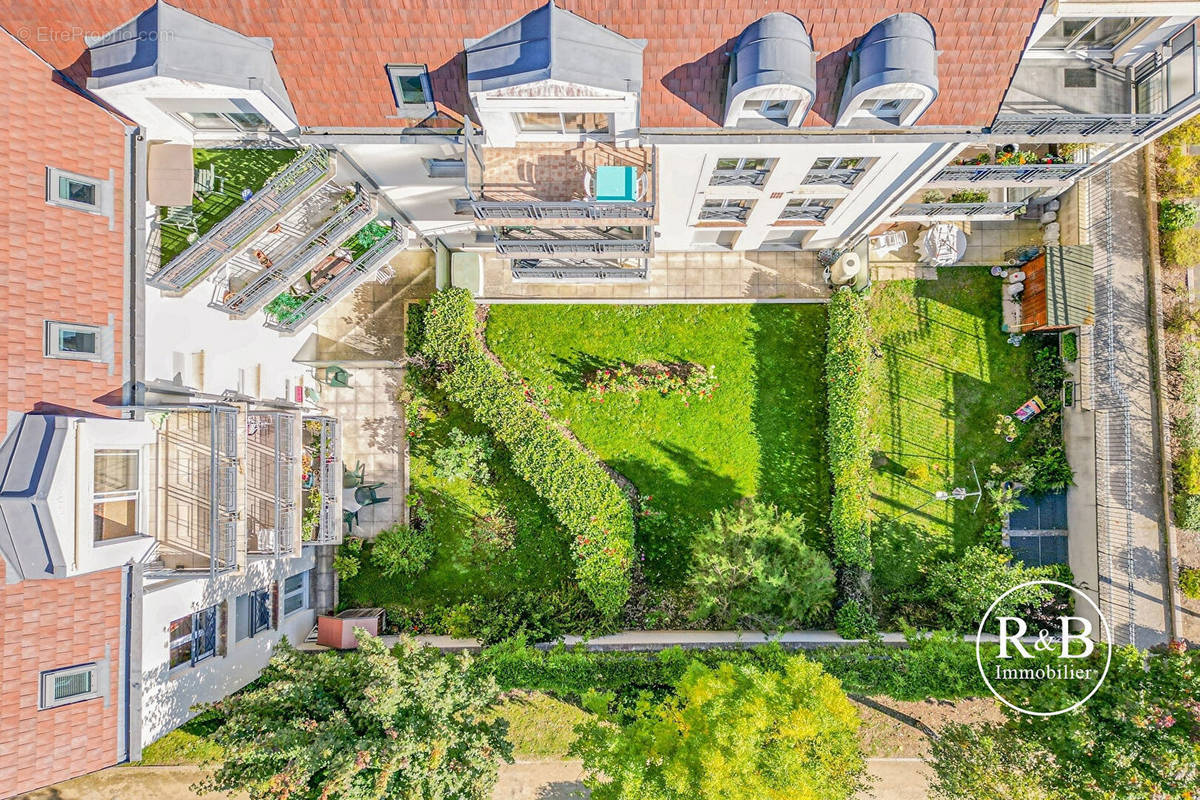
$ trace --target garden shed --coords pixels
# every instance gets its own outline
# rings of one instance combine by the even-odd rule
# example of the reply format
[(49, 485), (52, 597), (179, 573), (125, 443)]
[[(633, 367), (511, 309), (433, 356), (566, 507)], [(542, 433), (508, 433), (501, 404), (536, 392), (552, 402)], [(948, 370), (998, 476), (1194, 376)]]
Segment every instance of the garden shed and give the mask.
[(1022, 328), (1027, 332), (1059, 331), (1094, 323), (1095, 295), (1092, 246), (1088, 245), (1046, 247), (1045, 251), (1021, 267), (1025, 275), (1021, 303)]

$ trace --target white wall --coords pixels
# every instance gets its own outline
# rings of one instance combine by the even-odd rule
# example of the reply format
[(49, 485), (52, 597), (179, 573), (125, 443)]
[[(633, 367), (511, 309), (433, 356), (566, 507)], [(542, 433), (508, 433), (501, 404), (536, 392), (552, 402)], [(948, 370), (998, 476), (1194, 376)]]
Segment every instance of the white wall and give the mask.
[[(789, 200), (807, 197), (842, 198), (820, 226), (802, 229), (814, 232), (808, 247), (830, 246), (852, 231), (864, 212), (877, 210), (881, 216), (885, 209), (878, 207), (879, 195), (901, 178), (929, 168), (929, 144), (908, 140), (883, 143), (845, 143), (823, 142), (816, 136), (794, 143), (705, 144), (703, 137), (696, 136), (696, 144), (658, 144), (659, 225), (656, 251), (691, 250), (696, 231), (712, 229), (693, 227), (705, 199), (731, 198), (755, 200), (754, 206), (744, 226), (728, 226), (737, 232), (733, 250), (757, 250), (772, 231), (782, 230), (772, 226)], [(802, 180), (817, 158), (843, 156), (859, 156), (877, 159), (852, 189), (829, 185), (802, 186)], [(763, 186), (708, 186), (708, 182), (719, 158), (758, 157), (777, 159)]]
[[(279, 620), (277, 629), (264, 631), (251, 638), (235, 641), (234, 614), (237, 596), (256, 589), (268, 589), (273, 581), (278, 581), (281, 589), (285, 578), (315, 566), (314, 549), (306, 546), (299, 558), (267, 558), (252, 560), (242, 574), (223, 575), (217, 578), (168, 579), (146, 582), (142, 599), (141, 662), (141, 746), (147, 745), (192, 717), (192, 705), (217, 701), (243, 687), (256, 678), (269, 659), (279, 639), (286, 635), (291, 642), (301, 641), (313, 627), (315, 614), (310, 607)], [(212, 657), (194, 665), (168, 670), (169, 628), (171, 621), (225, 601), (225, 654)]]

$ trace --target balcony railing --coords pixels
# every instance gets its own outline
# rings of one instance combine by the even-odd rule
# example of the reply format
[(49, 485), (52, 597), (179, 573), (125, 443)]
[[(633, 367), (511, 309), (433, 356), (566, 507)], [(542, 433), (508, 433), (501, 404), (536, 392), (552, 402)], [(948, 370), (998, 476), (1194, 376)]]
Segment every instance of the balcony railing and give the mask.
[(655, 204), (651, 202), (620, 203), (581, 201), (550, 202), (546, 201), (473, 201), (472, 207), (477, 218), (497, 220), (546, 219), (587, 219), (592, 220), (615, 219), (653, 219)]
[(1105, 136), (1134, 137), (1142, 135), (1163, 121), (1167, 115), (1159, 114), (1119, 114), (1115, 115), (1036, 115), (1005, 117), (995, 120), (989, 131), (994, 135), (1083, 138)]
[(927, 203), (905, 204), (892, 214), (892, 218), (911, 217), (923, 218), (932, 217), (965, 218), (983, 215), (994, 216), (1010, 216), (1023, 211), (1027, 205), (1025, 201), (1013, 202), (955, 203)]
[(736, 169), (728, 170), (716, 169), (712, 174), (709, 185), (714, 186), (761, 186), (766, 180), (769, 170), (756, 170)]
[(497, 237), (495, 242), (497, 253), (503, 255), (563, 255), (567, 254), (628, 256), (649, 255), (652, 243), (647, 239), (554, 239), (546, 240), (524, 239), (504, 239)]
[(304, 424), (315, 440), (310, 448), (313, 460), (314, 486), (308, 491), (317, 493), (320, 505), (316, 512), (316, 523), (303, 537), (304, 545), (339, 544), (343, 537), (342, 502), (343, 476), (340, 423), (337, 419), (325, 416), (304, 417)]
[(327, 150), (319, 147), (310, 147), (278, 175), (272, 179), (258, 192), (200, 237), (183, 252), (147, 279), (147, 284), (159, 289), (169, 296), (177, 296), (184, 293), (213, 268), (236, 253), (277, 216), (332, 175), (332, 161)]
[(354, 260), (328, 283), (312, 294), (298, 307), (283, 314), (278, 318), (268, 317), (265, 323), (266, 328), (285, 334), (293, 334), (330, 308), (366, 278), (385, 264), (396, 251), (406, 246), (406, 236), (403, 228), (393, 222), (392, 228), (381, 238)]
[(988, 165), (960, 165), (943, 167), (929, 182), (970, 183), (987, 181), (998, 182), (1032, 183), (1044, 181), (1069, 181), (1074, 179), (1079, 173), (1088, 168), (1088, 164), (1066, 163), (1062, 164)]
[(356, 187), (354, 198), (327, 220), (283, 255), (272, 261), (271, 265), (258, 273), (238, 292), (212, 300), (208, 306), (228, 313), (233, 319), (246, 319), (295, 281), (308, 265), (326, 257), (346, 239), (365, 226), (374, 218), (377, 208), (375, 199)]
[(829, 168), (825, 169), (811, 169), (802, 180), (802, 185), (835, 185), (847, 187), (853, 187), (863, 173), (864, 169), (846, 168)]
[(721, 221), (744, 222), (749, 213), (749, 208), (737, 206), (727, 206), (723, 207), (701, 207), (698, 218), (702, 221)]
[[(250, 411), (246, 427), (251, 430), (247, 437), (269, 446), (272, 457), (269, 466), (271, 481), (270, 491), (273, 501), (266, 516), (270, 521), (269, 535), (262, 527), (255, 533), (256, 547), (247, 549), (254, 553), (280, 555), (290, 553), (294, 548), (297, 492), (296, 416), (295, 412), (271, 411)], [(266, 487), (248, 486), (248, 493), (262, 492)], [(253, 503), (247, 513), (248, 520), (252, 515)], [(261, 525), (264, 519), (255, 520)], [(266, 430), (265, 442), (262, 432)]]
[(832, 209), (830, 206), (816, 205), (807, 205), (803, 206), (786, 206), (781, 210), (779, 220), (800, 220), (823, 221), (828, 215)]
[(514, 279), (558, 281), (616, 281), (645, 280), (648, 276), (648, 263), (644, 260), (640, 260), (637, 266), (621, 266), (619, 262), (589, 259), (583, 259), (576, 261), (552, 259), (538, 259), (513, 261), (512, 274)]

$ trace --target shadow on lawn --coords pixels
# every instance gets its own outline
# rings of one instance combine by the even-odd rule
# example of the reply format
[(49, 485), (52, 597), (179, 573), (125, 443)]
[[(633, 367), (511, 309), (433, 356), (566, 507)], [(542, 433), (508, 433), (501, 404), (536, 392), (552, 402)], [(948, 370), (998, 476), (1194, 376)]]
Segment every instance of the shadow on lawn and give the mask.
[(691, 566), (691, 542), (697, 530), (709, 522), (709, 511), (697, 513), (688, 501), (694, 497), (722, 498), (724, 506), (732, 506), (742, 499), (733, 480), (712, 470), (694, 454), (672, 444), (653, 441), (652, 445), (672, 461), (672, 469), (637, 459), (612, 460), (609, 465), (633, 481), (638, 487), (654, 487), (643, 499), (643, 508), (651, 510), (651, 515), (638, 518), (636, 543), (646, 556), (644, 568), (648, 580), (658, 585), (677, 585), (689, 573)]

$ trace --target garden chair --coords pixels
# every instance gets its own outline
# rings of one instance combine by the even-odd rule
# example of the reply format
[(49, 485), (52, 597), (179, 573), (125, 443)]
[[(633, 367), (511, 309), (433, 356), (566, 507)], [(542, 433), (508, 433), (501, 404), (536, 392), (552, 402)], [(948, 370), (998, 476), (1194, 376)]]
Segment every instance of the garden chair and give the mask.
[(194, 168), (194, 181), (193, 190), (195, 195), (202, 199), (215, 191), (224, 193), (225, 189), (224, 178), (216, 174), (214, 167)]
[(376, 492), (377, 489), (384, 486), (383, 482), (378, 484), (362, 485), (355, 489), (355, 499), (360, 505), (364, 507), (389, 501), (391, 497), (379, 497)]
[(193, 206), (182, 206), (180, 207), (168, 207), (167, 212), (162, 221), (163, 224), (170, 225), (177, 228), (198, 234), (198, 229), (195, 212)]
[(355, 526), (359, 525), (359, 520), (357, 511), (343, 511), (343, 521), (346, 527), (346, 534), (352, 533)]
[(333, 365), (315, 369), (315, 376), (318, 381), (334, 388), (351, 388), (350, 379), (350, 373), (344, 368), (338, 365)]
[(351, 470), (344, 467), (343, 488), (357, 487), (363, 485), (365, 466), (362, 462), (357, 462), (355, 469)]

